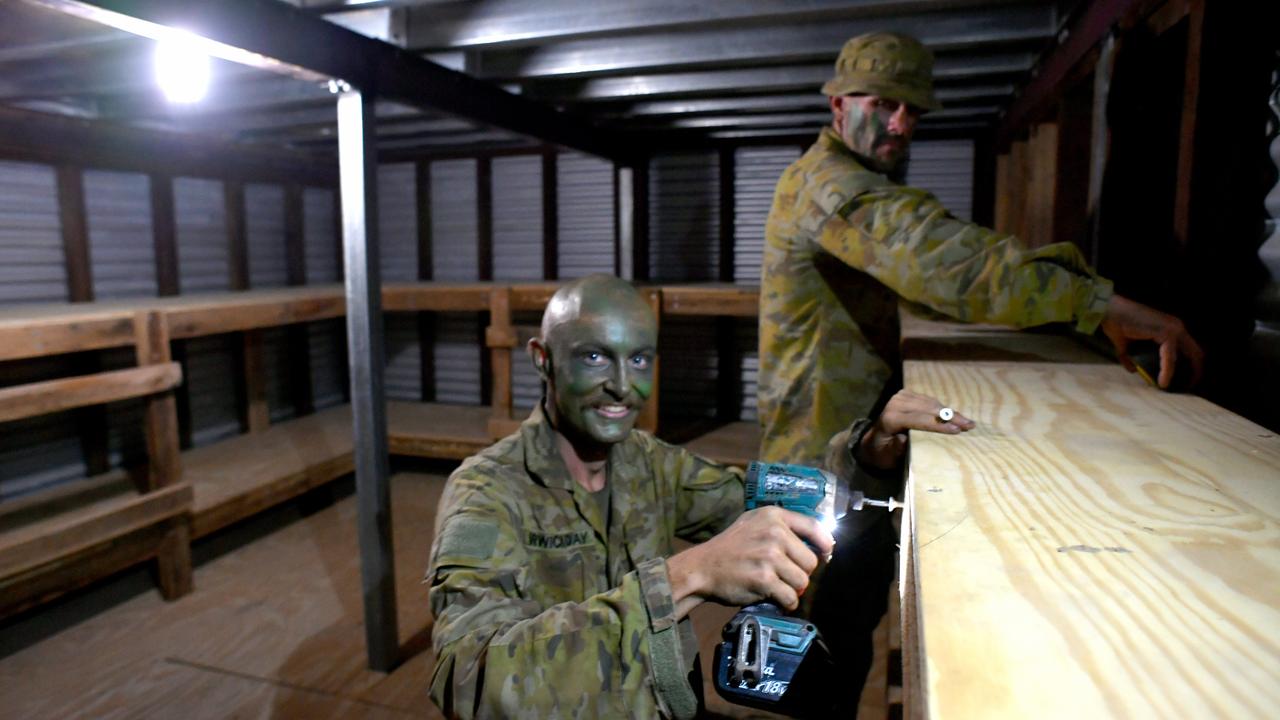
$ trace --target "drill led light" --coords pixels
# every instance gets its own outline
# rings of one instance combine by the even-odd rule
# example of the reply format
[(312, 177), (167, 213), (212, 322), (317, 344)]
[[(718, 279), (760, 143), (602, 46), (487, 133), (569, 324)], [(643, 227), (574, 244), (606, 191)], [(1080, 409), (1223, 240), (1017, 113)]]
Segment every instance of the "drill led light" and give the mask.
[(836, 518), (829, 513), (823, 513), (819, 520), (821, 526), (831, 534), (834, 535), (838, 522)]

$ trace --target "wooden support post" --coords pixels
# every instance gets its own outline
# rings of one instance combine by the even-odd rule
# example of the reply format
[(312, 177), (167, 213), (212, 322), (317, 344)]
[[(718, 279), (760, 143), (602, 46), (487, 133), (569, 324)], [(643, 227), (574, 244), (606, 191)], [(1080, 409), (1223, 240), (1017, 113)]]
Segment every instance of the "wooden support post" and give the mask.
[(1195, 165), (1197, 114), (1200, 95), (1201, 53), (1205, 12), (1205, 0), (1189, 0), (1188, 18), (1189, 26), (1185, 61), (1182, 112), (1179, 134), (1177, 176), (1175, 187), (1173, 233), (1180, 250), (1185, 251), (1189, 241), (1191, 218), (1193, 176)]
[[(716, 416), (720, 422), (736, 421), (740, 413), (740, 371), (736, 338), (736, 324), (734, 318), (721, 316), (715, 319), (715, 338), (717, 353)], [(735, 279), (735, 192), (736, 160), (734, 147), (726, 147), (719, 150), (719, 206), (718, 213), (719, 235), (719, 269), (718, 278), (721, 282), (732, 283)]]
[(270, 414), (266, 386), (266, 373), (262, 330), (250, 330), (242, 333), (241, 370), (243, 374), (241, 405), (242, 414), (241, 423), (244, 430), (250, 433), (257, 433), (266, 430), (270, 424)]
[[(180, 294), (180, 278), (178, 260), (173, 183), (172, 176), (154, 173), (149, 176), (152, 227), (157, 287), (157, 294), (163, 298)], [(174, 390), (178, 418), (180, 446), (185, 449), (192, 446), (192, 425), (191, 408), (188, 385), (184, 383)], [(172, 341), (172, 357), (182, 368), (185, 377), (189, 371), (185, 340)]]
[[(144, 432), (148, 456), (147, 490), (154, 490), (180, 483), (182, 473), (175, 399), (171, 391), (153, 394), (145, 401)], [(190, 593), (192, 586), (189, 525), (186, 519), (170, 523), (157, 554), (158, 578), (162, 595), (168, 600)], [(153, 311), (136, 313), (134, 321), (138, 365), (149, 365), (171, 362), (168, 330), (163, 314)]]
[[(651, 433), (657, 433), (659, 424), (659, 411), (660, 365), (659, 360), (655, 357), (653, 372), (653, 391), (637, 421), (636, 427)], [(662, 292), (660, 288), (647, 288), (641, 291), (654, 314), (656, 327), (660, 331), (662, 316)]]
[(647, 157), (643, 162), (638, 163), (633, 168), (632, 188), (633, 200), (632, 265), (634, 282), (647, 282), (651, 279), (649, 232), (649, 165)]
[(510, 291), (509, 286), (495, 286), (490, 292), (490, 322), (485, 334), (486, 345), (489, 351), (492, 382), (491, 401), (491, 416), (488, 427), (490, 436), (497, 440), (513, 432), (512, 354), (516, 343), (516, 335), (511, 316)]
[(558, 280), (558, 237), (559, 233), (558, 216), (558, 154), (553, 150), (542, 154), (542, 199), (543, 221), (542, 256), (543, 278), (547, 280)]
[[(73, 303), (90, 302), (94, 299), (89, 238), (82, 174), (80, 168), (64, 165), (57, 168), (58, 203), (67, 279), (68, 299)], [(96, 405), (76, 409), (72, 414), (79, 438), (83, 457), (88, 474), (96, 475), (109, 470), (108, 421), (105, 406)], [(101, 370), (100, 357), (95, 352), (77, 354), (73, 360), (73, 372), (84, 375)]]

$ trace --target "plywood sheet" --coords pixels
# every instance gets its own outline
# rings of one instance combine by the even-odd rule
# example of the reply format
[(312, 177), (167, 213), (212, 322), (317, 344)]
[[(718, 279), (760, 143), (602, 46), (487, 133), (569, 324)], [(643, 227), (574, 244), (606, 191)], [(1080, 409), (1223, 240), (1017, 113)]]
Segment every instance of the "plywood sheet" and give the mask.
[(1280, 704), (1280, 490), (1280, 440), (1273, 433), (1196, 397), (1158, 392), (1115, 365), (1019, 361), (907, 361), (905, 386), (940, 398), (977, 421), (977, 429), (958, 437), (912, 433), (905, 593), (916, 596), (903, 622), (917, 624), (903, 646), (921, 673), (913, 714), (934, 718), (1273, 717)]

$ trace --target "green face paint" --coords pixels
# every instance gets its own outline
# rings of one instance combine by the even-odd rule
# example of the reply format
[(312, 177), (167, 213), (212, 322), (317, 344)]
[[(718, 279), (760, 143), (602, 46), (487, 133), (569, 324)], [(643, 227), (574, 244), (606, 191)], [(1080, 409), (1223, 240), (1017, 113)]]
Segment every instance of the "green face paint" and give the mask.
[(623, 292), (611, 292), (612, 288), (585, 288), (577, 298), (576, 313), (555, 325), (544, 339), (549, 361), (549, 372), (543, 372), (548, 384), (549, 412), (557, 429), (582, 450), (600, 450), (627, 438), (653, 388), (656, 350), (656, 328), (652, 313), (630, 286), (623, 285)]
[(888, 174), (896, 169), (906, 156), (909, 145), (910, 137), (892, 133), (888, 127), (894, 111), (876, 103), (873, 98), (854, 98), (847, 103), (842, 130), (842, 138), (849, 149), (866, 161), (872, 169)]

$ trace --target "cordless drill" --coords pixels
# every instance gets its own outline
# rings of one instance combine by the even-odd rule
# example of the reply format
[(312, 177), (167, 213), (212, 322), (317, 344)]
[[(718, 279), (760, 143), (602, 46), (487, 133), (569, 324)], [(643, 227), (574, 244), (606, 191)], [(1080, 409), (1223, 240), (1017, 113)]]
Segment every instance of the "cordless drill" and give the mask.
[[(831, 690), (839, 685), (832, 656), (816, 627), (805, 619), (785, 616), (775, 604), (760, 603), (742, 608), (725, 627), (715, 653), (715, 684), (718, 694), (730, 702), (798, 717), (819, 717), (825, 715), (836, 699)], [(901, 505), (897, 501), (868, 499), (859, 491), (850, 490), (847, 481), (819, 468), (788, 464), (750, 462), (745, 485), (745, 509), (776, 505), (817, 519), (832, 532), (838, 522), (848, 511), (880, 506), (890, 511)]]

